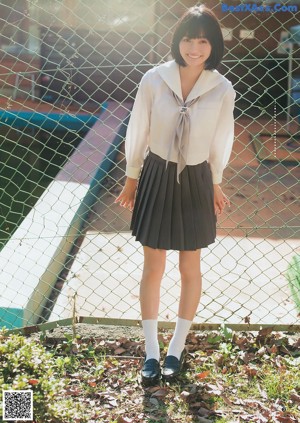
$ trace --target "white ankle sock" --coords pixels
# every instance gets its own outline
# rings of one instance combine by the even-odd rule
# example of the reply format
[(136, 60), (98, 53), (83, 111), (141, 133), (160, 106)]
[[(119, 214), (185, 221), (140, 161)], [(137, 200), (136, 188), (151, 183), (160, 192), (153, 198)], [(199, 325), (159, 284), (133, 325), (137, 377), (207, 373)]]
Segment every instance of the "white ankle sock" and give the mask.
[(172, 355), (180, 359), (181, 354), (185, 346), (186, 338), (187, 336), (192, 323), (192, 321), (180, 318), (178, 318), (176, 325), (174, 334), (170, 342), (170, 344), (168, 350), (167, 355)]
[(146, 359), (155, 359), (159, 361), (160, 357), (160, 350), (159, 346), (158, 337), (157, 320), (142, 320), (143, 332), (144, 332), (145, 340), (145, 345)]

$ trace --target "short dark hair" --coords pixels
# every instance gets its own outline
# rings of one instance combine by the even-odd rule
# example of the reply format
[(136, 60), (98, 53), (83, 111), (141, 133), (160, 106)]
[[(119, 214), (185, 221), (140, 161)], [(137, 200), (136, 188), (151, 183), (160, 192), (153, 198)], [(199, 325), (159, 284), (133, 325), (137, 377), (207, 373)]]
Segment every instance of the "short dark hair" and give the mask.
[(180, 19), (175, 29), (171, 44), (171, 52), (173, 57), (178, 64), (182, 66), (186, 66), (186, 64), (180, 53), (179, 44), (183, 37), (187, 36), (189, 38), (198, 38), (202, 37), (208, 39), (211, 45), (212, 49), (210, 57), (207, 60), (205, 64), (205, 69), (215, 69), (221, 62), (224, 52), (224, 41), (220, 25), (214, 13), (204, 5), (199, 6), (195, 6), (188, 9)]

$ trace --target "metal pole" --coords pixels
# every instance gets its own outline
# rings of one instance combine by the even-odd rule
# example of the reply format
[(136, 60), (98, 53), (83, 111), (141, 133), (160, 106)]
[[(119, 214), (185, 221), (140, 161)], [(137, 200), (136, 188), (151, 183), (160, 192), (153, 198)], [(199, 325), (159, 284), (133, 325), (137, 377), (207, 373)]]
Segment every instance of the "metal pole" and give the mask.
[(290, 132), (291, 116), (291, 110), (292, 90), (292, 65), (293, 47), (293, 43), (289, 41), (288, 46), (289, 55), (288, 58), (288, 80), (287, 99), (287, 122), (286, 126), (287, 132)]

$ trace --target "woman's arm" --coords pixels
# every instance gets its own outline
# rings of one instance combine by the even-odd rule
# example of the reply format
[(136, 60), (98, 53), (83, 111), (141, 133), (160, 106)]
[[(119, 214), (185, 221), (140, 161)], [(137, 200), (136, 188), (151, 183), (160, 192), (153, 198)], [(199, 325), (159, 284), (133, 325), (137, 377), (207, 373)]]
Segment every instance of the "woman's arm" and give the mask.
[(213, 185), (214, 189), (214, 208), (216, 216), (221, 215), (223, 212), (226, 205), (228, 205), (230, 208), (230, 202), (228, 198), (223, 192), (219, 184), (215, 184)]
[(116, 198), (115, 203), (119, 203), (122, 207), (127, 208), (131, 211), (133, 210), (135, 199), (138, 180), (145, 153), (148, 143), (150, 128), (150, 120), (152, 100), (152, 88), (149, 79), (149, 74), (146, 73), (143, 77), (140, 83), (131, 114), (126, 134), (125, 145), (126, 169), (126, 179), (125, 184), (119, 196)]
[(127, 176), (125, 184), (119, 196), (116, 198), (115, 203), (120, 203), (120, 206), (127, 208), (131, 211), (133, 210), (135, 199), (137, 184), (137, 179), (135, 179), (128, 177)]
[(138, 179), (144, 159), (145, 153), (149, 142), (150, 124), (153, 90), (151, 79), (151, 75), (148, 71), (143, 77), (140, 83), (131, 113), (126, 134), (125, 145), (126, 167), (126, 176), (133, 179)]
[(217, 123), (217, 127), (213, 141), (210, 147), (209, 162), (212, 173), (214, 192), (214, 207), (216, 216), (221, 215), (223, 212), (226, 205), (230, 206), (230, 202), (228, 198), (221, 189), (220, 184), (222, 180), (223, 171), (227, 164), (231, 153), (234, 139), (234, 120), (233, 113), (235, 96), (235, 92), (231, 85), (224, 96), (222, 106)]
[(222, 104), (219, 115), (216, 117), (217, 121), (216, 130), (210, 147), (209, 158), (209, 162), (212, 174), (213, 182), (215, 184), (220, 184), (222, 180), (223, 171), (228, 163), (232, 149), (234, 138), (234, 119), (233, 112), (234, 108), (235, 92), (231, 85), (230, 85), (227, 90), (222, 101)]

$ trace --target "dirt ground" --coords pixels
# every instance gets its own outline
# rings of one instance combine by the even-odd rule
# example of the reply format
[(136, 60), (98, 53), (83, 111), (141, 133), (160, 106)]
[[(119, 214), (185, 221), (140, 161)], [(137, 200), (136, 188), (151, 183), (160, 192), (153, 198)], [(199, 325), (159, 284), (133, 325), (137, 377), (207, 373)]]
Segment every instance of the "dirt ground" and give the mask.
[[(91, 324), (75, 324), (75, 330), (76, 334), (82, 339), (102, 338), (108, 340), (114, 340), (123, 338), (132, 339), (139, 339), (143, 338), (142, 331), (142, 327), (118, 326), (114, 325), (114, 326)], [(45, 331), (47, 338), (51, 339), (60, 340), (65, 340), (65, 335), (70, 335), (74, 334), (72, 326), (62, 326), (54, 329)], [(41, 334), (40, 332), (31, 334), (31, 338), (38, 340)]]

